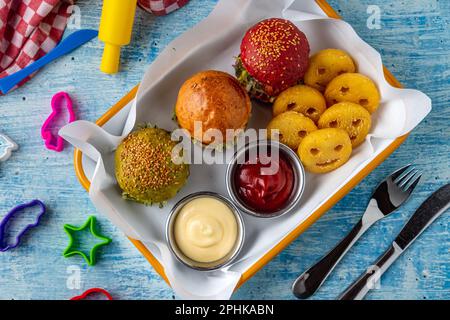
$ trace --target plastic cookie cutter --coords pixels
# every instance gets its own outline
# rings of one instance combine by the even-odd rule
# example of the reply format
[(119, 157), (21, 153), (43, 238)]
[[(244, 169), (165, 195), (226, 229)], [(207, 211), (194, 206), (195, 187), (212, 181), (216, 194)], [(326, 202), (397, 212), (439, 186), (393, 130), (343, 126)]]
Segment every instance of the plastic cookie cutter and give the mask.
[(64, 113), (64, 106), (67, 110), (68, 116), (68, 124), (76, 120), (76, 117), (73, 108), (73, 104), (71, 99), (67, 92), (59, 92), (53, 96), (51, 103), (52, 111), (50, 115), (44, 123), (41, 129), (41, 135), (45, 143), (46, 148), (57, 152), (61, 152), (64, 148), (64, 141), (62, 137), (56, 132), (55, 133), (57, 123), (61, 118)]
[[(96, 220), (95, 216), (90, 216), (86, 222), (80, 227), (73, 226), (68, 224), (64, 225), (64, 229), (67, 234), (69, 238), (69, 242), (68, 246), (63, 253), (63, 256), (66, 258), (70, 257), (74, 255), (79, 255), (86, 261), (89, 266), (94, 266), (96, 263), (96, 258), (97, 252), (99, 248), (108, 244), (112, 241), (110, 238), (100, 235), (97, 231), (96, 224)], [(81, 232), (89, 228), (90, 233), (96, 238), (102, 241), (93, 246), (90, 251), (88, 256), (82, 251), (77, 248), (77, 244), (75, 240), (74, 233)]]
[(5, 161), (9, 159), (12, 153), (12, 151), (18, 150), (18, 146), (14, 141), (4, 134), (0, 133), (0, 162)]
[(107, 291), (101, 288), (91, 288), (80, 295), (72, 298), (69, 300), (86, 300), (87, 297), (94, 294), (100, 294), (106, 297), (108, 301), (109, 300), (113, 300), (113, 299), (110, 293)]
[[(23, 236), (31, 229), (39, 225), (42, 217), (46, 212), (46, 208), (43, 202), (39, 200), (33, 200), (28, 203), (21, 204), (13, 208), (0, 222), (0, 252), (5, 252), (9, 250), (17, 247), (20, 243)], [(15, 236), (15, 241), (11, 244), (7, 244), (6, 234), (7, 224), (15, 218), (15, 217), (26, 209), (31, 208), (37, 206), (41, 209), (40, 210), (34, 223), (28, 225), (20, 231), (16, 237)]]

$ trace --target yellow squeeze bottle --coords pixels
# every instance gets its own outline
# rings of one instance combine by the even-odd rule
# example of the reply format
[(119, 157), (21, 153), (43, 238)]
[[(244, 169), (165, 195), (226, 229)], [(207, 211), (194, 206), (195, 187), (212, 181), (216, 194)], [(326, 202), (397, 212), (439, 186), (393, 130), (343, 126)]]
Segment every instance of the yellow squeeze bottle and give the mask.
[(106, 44), (105, 45), (100, 70), (105, 73), (112, 74), (117, 73), (119, 69), (121, 46), (127, 45), (130, 43), (134, 19), (137, 4), (137, 0), (104, 0), (99, 30), (99, 39)]

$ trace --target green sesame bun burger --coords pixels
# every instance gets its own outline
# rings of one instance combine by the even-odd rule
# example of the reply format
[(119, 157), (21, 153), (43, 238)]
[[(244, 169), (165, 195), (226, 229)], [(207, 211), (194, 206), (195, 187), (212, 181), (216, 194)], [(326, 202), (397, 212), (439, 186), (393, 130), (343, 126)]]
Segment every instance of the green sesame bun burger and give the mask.
[(186, 164), (175, 164), (172, 160), (172, 151), (178, 142), (171, 140), (171, 136), (167, 131), (157, 128), (147, 127), (138, 130), (127, 136), (118, 147), (115, 154), (115, 172), (118, 183), (123, 192), (124, 198), (148, 205), (157, 203), (161, 205), (166, 201), (174, 197), (177, 193), (185, 184), (189, 175), (189, 166)]

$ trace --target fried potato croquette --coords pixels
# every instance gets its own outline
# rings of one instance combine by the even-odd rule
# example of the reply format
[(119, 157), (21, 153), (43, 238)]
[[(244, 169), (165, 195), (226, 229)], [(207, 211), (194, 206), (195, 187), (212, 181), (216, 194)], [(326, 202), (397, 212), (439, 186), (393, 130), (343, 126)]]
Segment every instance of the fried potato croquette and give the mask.
[(339, 75), (346, 73), (352, 73), (356, 72), (356, 66), (351, 56), (343, 50), (335, 49), (326, 49), (320, 51), (311, 57), (310, 64), (304, 79), (304, 83), (322, 92), (324, 92), (329, 82)]
[(279, 115), (272, 119), (267, 128), (267, 132), (268, 138), (275, 138), (277, 134), (273, 131), (278, 129), (278, 137), (279, 141), (285, 144), (294, 150), (297, 150), (300, 143), (310, 132), (317, 130), (315, 123), (310, 119), (306, 117), (299, 113), (293, 111), (289, 111)]
[(306, 170), (315, 173), (326, 173), (334, 170), (345, 164), (349, 160), (352, 150), (351, 140), (345, 130), (334, 128), (327, 128), (325, 129), (320, 129), (312, 132), (303, 139), (298, 150), (298, 154)]
[(303, 85), (297, 85), (282, 92), (275, 101), (273, 107), (273, 115), (276, 116), (287, 111), (295, 111), (302, 114), (315, 122), (319, 121), (320, 115), (326, 110), (326, 101), (322, 94), (316, 89)]
[(356, 103), (364, 107), (371, 113), (375, 112), (379, 106), (381, 97), (378, 89), (373, 81), (364, 75), (357, 73), (345, 73), (333, 79), (328, 85), (325, 91), (325, 96), (328, 106), (331, 106), (339, 102), (351, 102)]
[(337, 104), (336, 104), (329, 108), (324, 112), (319, 120), (318, 126), (322, 129), (325, 128), (339, 128), (345, 130), (348, 134), (351, 140), (353, 149), (364, 142), (365, 138), (369, 132), (371, 125), (371, 114), (364, 108), (357, 104), (349, 102), (342, 102)]

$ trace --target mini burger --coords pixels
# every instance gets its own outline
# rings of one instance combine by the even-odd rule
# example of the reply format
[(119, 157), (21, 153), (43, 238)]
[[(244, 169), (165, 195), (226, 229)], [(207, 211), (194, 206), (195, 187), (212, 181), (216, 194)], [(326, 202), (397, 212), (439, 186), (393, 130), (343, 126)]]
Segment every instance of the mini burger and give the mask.
[(308, 41), (304, 33), (297, 28), (293, 23), (285, 19), (271, 18), (260, 22), (248, 30), (243, 39), (240, 47), (241, 51), (235, 65), (236, 75), (239, 81), (246, 89), (252, 97), (265, 102), (273, 102), (279, 93), (292, 86), (297, 84), (303, 79), (308, 67), (310, 48)]
[[(180, 127), (188, 131), (194, 139), (201, 142), (207, 146), (214, 142), (217, 145), (229, 142), (226, 130), (231, 129), (238, 131), (245, 128), (248, 122), (251, 112), (251, 104), (250, 97), (244, 89), (232, 75), (219, 71), (210, 70), (200, 72), (194, 75), (185, 82), (180, 89), (175, 108), (175, 115)], [(222, 137), (219, 141), (214, 137), (208, 135), (207, 133), (210, 129), (220, 132)], [(196, 124), (201, 124), (201, 130), (196, 130)]]

